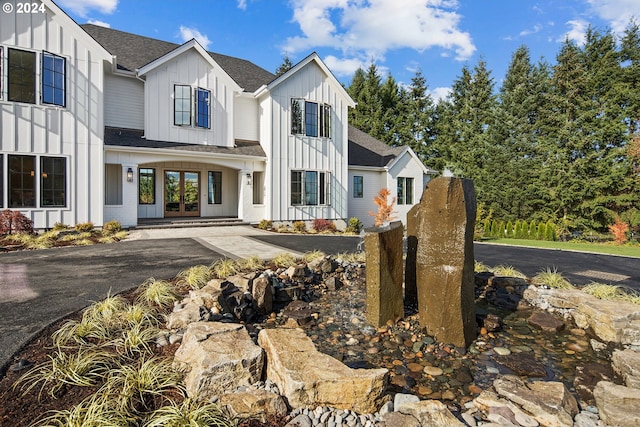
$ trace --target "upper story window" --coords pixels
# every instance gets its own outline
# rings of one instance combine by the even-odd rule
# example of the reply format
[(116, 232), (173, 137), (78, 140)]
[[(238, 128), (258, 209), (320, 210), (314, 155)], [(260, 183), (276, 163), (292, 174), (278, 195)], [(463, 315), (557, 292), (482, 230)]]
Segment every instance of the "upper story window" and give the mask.
[(406, 177), (398, 177), (397, 182), (397, 205), (413, 205), (413, 188), (414, 178)]
[(61, 106), (65, 106), (66, 97), (65, 91), (66, 60), (62, 57), (48, 53), (43, 53), (42, 60), (42, 102), (48, 104)]
[(180, 126), (186, 125), (187, 126), (191, 126), (191, 87), (186, 85), (174, 85), (174, 124)]
[(196, 91), (196, 126), (204, 128), (210, 128), (210, 99), (211, 91), (200, 88), (197, 88)]
[(32, 52), (9, 48), (8, 53), (8, 100), (11, 101), (36, 104), (36, 53)]
[(305, 99), (294, 98), (291, 102), (291, 135), (302, 135), (316, 137), (330, 138), (331, 134), (331, 107), (330, 105), (304, 100)]

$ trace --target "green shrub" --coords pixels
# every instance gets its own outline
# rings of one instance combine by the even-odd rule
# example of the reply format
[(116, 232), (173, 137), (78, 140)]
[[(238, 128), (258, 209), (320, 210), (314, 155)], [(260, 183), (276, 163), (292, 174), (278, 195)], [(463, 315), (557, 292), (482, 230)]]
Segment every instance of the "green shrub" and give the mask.
[(509, 219), (506, 224), (505, 237), (510, 238), (516, 237), (514, 235), (514, 228), (513, 224)]
[(13, 234), (15, 233), (34, 234), (33, 221), (26, 217), (25, 215), (18, 211), (13, 211), (9, 209), (0, 212), (0, 236)]
[(104, 232), (111, 233), (109, 234), (114, 234), (120, 232), (122, 229), (121, 223), (116, 220), (112, 220), (105, 223), (104, 224), (102, 228)]
[(326, 219), (314, 219), (313, 222), (312, 226), (315, 231), (320, 232), (335, 232), (336, 228), (335, 224), (331, 221)]
[(490, 237), (491, 233), (491, 221), (487, 219), (485, 220), (484, 221), (484, 226), (483, 233), (484, 237)]
[(306, 232), (306, 223), (303, 221), (294, 221), (292, 227), (293, 225), (293, 230), (298, 233), (302, 233)]
[(273, 224), (271, 220), (268, 220), (264, 219), (262, 220), (261, 220), (257, 227), (260, 229), (265, 230), (271, 229)]
[(529, 225), (527, 239), (531, 239), (534, 240), (536, 239), (537, 229), (537, 225), (535, 222), (535, 220), (532, 220)]
[(515, 223), (513, 233), (513, 237), (517, 239), (520, 239), (522, 227), (522, 221), (518, 220)]
[(527, 239), (528, 237), (528, 229), (529, 225), (528, 225), (527, 221), (523, 221), (521, 225), (520, 233), (520, 237), (517, 238), (523, 239)]
[(351, 217), (348, 222), (348, 227), (347, 225), (346, 231), (350, 233), (358, 234), (361, 232), (363, 225), (359, 218), (355, 217)]
[(537, 240), (544, 240), (544, 239), (546, 235), (546, 224), (541, 222), (542, 223), (539, 223), (537, 227), (536, 236)]
[(499, 221), (498, 224), (497, 229), (498, 227), (498, 232), (497, 237), (501, 238), (505, 238), (505, 225), (504, 221)]
[(557, 240), (557, 236), (556, 227), (554, 223), (549, 220), (546, 225), (545, 239), (543, 240), (551, 241), (555, 241)]
[(499, 237), (498, 221), (494, 219), (492, 222), (491, 226), (490, 237)]
[(90, 232), (94, 230), (94, 225), (93, 223), (89, 221), (90, 222), (79, 223), (75, 225), (75, 230), (79, 232), (79, 233), (86, 232)]

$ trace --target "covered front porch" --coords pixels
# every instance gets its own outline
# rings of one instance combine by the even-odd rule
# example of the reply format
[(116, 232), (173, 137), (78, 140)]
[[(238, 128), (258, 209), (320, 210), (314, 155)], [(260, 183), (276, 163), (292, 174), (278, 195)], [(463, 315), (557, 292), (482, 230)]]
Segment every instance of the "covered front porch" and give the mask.
[(105, 221), (116, 219), (124, 226), (135, 227), (146, 222), (157, 220), (184, 222), (195, 219), (231, 218), (249, 223), (259, 221), (264, 218), (265, 168), (265, 157), (259, 155), (262, 150), (251, 143), (230, 148), (189, 144), (163, 143), (136, 139), (137, 146), (125, 145), (126, 139), (115, 139), (123, 145), (105, 147), (105, 202), (104, 215)]

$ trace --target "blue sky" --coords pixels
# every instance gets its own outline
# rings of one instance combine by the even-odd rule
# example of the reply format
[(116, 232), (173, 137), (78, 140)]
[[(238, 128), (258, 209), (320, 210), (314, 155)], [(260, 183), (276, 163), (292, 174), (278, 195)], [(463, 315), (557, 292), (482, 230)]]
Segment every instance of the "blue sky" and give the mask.
[(348, 85), (355, 70), (375, 62), (385, 79), (388, 72), (401, 84), (408, 84), (418, 68), (422, 70), (430, 90), (436, 98), (445, 94), (466, 64), (472, 67), (481, 59), (486, 61), (498, 88), (502, 81), (513, 53), (521, 44), (529, 47), (533, 62), (543, 58), (553, 65), (561, 43), (567, 37), (581, 44), (588, 26), (621, 34), (632, 17), (640, 19), (640, 0), (171, 0), (55, 0), (78, 23), (90, 22), (129, 32), (178, 43), (194, 38), (211, 51), (247, 59), (272, 72), (281, 64), (286, 53), (294, 63), (316, 51), (340, 81)]

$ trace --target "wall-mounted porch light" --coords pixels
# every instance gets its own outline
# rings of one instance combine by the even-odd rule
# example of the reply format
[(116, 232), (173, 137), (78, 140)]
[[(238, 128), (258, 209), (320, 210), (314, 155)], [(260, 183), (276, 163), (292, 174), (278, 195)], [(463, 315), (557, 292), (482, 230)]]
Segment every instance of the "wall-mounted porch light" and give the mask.
[(133, 172), (132, 168), (129, 167), (127, 170), (127, 181), (129, 182), (133, 182)]
[(250, 173), (246, 173), (246, 177), (247, 181), (246, 180), (247, 185), (252, 185), (252, 174)]

